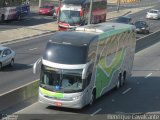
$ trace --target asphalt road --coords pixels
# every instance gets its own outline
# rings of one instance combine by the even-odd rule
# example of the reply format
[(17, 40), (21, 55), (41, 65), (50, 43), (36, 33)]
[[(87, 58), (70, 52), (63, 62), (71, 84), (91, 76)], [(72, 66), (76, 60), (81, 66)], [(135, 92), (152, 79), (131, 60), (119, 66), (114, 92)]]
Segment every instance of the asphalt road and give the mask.
[[(144, 6), (146, 6), (159, 4), (160, 2), (160, 0), (141, 0), (141, 2), (131, 3), (120, 3), (119, 10), (121, 10), (129, 8), (146, 7)], [(108, 11), (116, 11), (117, 9), (117, 3), (108, 3), (108, 9), (109, 7)]]
[[(15, 29), (23, 27), (37, 25), (46, 23), (51, 22), (53, 22), (54, 21), (52, 17), (52, 16), (39, 15), (37, 14), (38, 10), (33, 7), (31, 7), (31, 14), (25, 18), (20, 21), (13, 20), (9, 21), (4, 22), (6, 23), (0, 24), (0, 31), (8, 30), (13, 29)], [(160, 0), (143, 0), (139, 3), (123, 4), (122, 5), (121, 3), (120, 10), (124, 9), (131, 8), (143, 7), (151, 5), (157, 5), (159, 4), (160, 6)], [(113, 11), (117, 10), (117, 5), (115, 4), (109, 4), (107, 10), (108, 11)]]
[(37, 75), (33, 75), (32, 70), (32, 66), (35, 61), (39, 58), (40, 58), (43, 52), (45, 46), (47, 42), (51, 36), (52, 35), (47, 35), (47, 36), (35, 38), (33, 38), (30, 40), (24, 42), (20, 42), (8, 45), (7, 46), (11, 47), (16, 53), (15, 64), (12, 68), (8, 67), (3, 68), (2, 72), (1, 70), (0, 73), (0, 94), (4, 93), (5, 92), (9, 91), (16, 88), (28, 83), (34, 80), (38, 79), (39, 76)]
[(146, 114), (149, 113), (156, 113), (156, 114), (160, 113), (160, 103), (159, 105), (160, 97), (160, 93), (159, 95), (160, 88), (159, 86), (160, 82), (159, 77), (160, 79), (160, 62), (159, 64), (160, 58), (160, 42), (158, 42), (158, 43), (137, 53), (136, 52), (134, 63), (133, 65), (132, 78), (128, 80), (124, 87), (119, 89), (118, 91), (113, 90), (106, 94), (95, 102), (95, 103), (92, 107), (88, 107), (88, 106), (81, 110), (77, 110), (64, 108), (58, 108), (50, 106), (37, 102), (34, 104), (16, 113), (16, 114), (20, 115), (18, 120), (31, 120), (35, 119), (46, 120), (50, 120), (54, 118), (55, 120), (59, 119), (64, 120), (74, 120), (72, 119), (81, 120), (95, 120), (102, 119), (104, 120), (110, 118), (109, 114), (117, 114), (117, 115), (121, 114), (125, 115), (129, 117), (129, 114), (140, 115)]

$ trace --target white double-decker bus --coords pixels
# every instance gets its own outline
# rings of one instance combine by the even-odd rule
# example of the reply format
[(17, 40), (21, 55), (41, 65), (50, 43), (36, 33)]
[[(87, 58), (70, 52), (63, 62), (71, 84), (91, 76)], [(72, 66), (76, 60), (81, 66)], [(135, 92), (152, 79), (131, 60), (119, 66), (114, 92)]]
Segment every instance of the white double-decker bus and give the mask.
[[(128, 79), (131, 75), (132, 66), (134, 58), (136, 40), (134, 26), (126, 24), (116, 23), (99, 23), (101, 24), (90, 25), (79, 27), (74, 31), (61, 31), (57, 32), (52, 36), (48, 42), (41, 61), (41, 70), (39, 90), (39, 101), (43, 103), (49, 104), (55, 106), (73, 108), (81, 108), (88, 104), (93, 105), (94, 100), (98, 98), (110, 90), (114, 88), (118, 88), (124, 85), (126, 79)], [(34, 65), (34, 72), (35, 72), (38, 61)]]

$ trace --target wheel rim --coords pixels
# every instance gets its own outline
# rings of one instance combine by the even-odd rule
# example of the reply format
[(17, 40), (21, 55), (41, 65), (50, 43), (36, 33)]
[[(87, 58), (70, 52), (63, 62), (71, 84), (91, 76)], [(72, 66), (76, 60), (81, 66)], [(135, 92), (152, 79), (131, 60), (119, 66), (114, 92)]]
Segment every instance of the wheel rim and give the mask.
[(117, 84), (117, 88), (120, 88), (120, 80), (118, 80)]
[(90, 105), (94, 104), (93, 103), (93, 94), (92, 94), (90, 102)]
[(11, 66), (13, 66), (14, 65), (14, 61), (12, 60), (11, 62)]
[(121, 82), (121, 86), (125, 85), (124, 84), (124, 79), (122, 79)]
[(94, 94), (92, 92), (91, 100), (90, 101), (90, 105), (93, 105), (94, 98)]

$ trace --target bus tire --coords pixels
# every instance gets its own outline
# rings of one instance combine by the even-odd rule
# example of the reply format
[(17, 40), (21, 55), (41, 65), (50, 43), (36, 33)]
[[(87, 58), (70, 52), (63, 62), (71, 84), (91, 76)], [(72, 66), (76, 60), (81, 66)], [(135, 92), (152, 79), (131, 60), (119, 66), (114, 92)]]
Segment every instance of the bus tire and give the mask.
[(0, 72), (2, 69), (2, 63), (0, 63)]
[(12, 59), (9, 65), (11, 67), (13, 67), (14, 63), (14, 59)]
[(1, 17), (1, 23), (4, 23), (5, 15), (4, 17), (4, 13)]
[(22, 18), (21, 15), (18, 15), (17, 19), (19, 22)]
[(96, 96), (96, 90), (94, 89), (92, 93), (91, 100), (90, 98), (89, 106), (92, 106), (95, 100)]
[(122, 79), (121, 75), (122, 77), (121, 73), (119, 73), (117, 83), (115, 88), (116, 88), (117, 91), (121, 86), (121, 77)]
[(123, 75), (121, 82), (121, 86), (124, 86), (126, 79), (126, 70), (125, 72), (124, 70)]

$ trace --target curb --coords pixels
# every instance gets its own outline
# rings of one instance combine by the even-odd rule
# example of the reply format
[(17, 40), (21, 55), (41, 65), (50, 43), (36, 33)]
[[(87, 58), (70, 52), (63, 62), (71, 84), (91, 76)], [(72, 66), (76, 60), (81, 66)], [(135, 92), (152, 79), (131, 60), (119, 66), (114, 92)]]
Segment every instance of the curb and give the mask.
[(121, 15), (114, 17), (106, 19), (106, 22), (110, 20), (112, 20), (120, 16), (124, 16), (132, 12), (133, 11), (129, 11)]
[(47, 34), (57, 32), (55, 31), (50, 31), (43, 33), (30, 36), (29, 36), (22, 38), (15, 39), (6, 41), (0, 42), (0, 44), (6, 44), (11, 42), (15, 42), (20, 41), (18, 42), (24, 41), (21, 39), (29, 39), (30, 38), (39, 36)]

